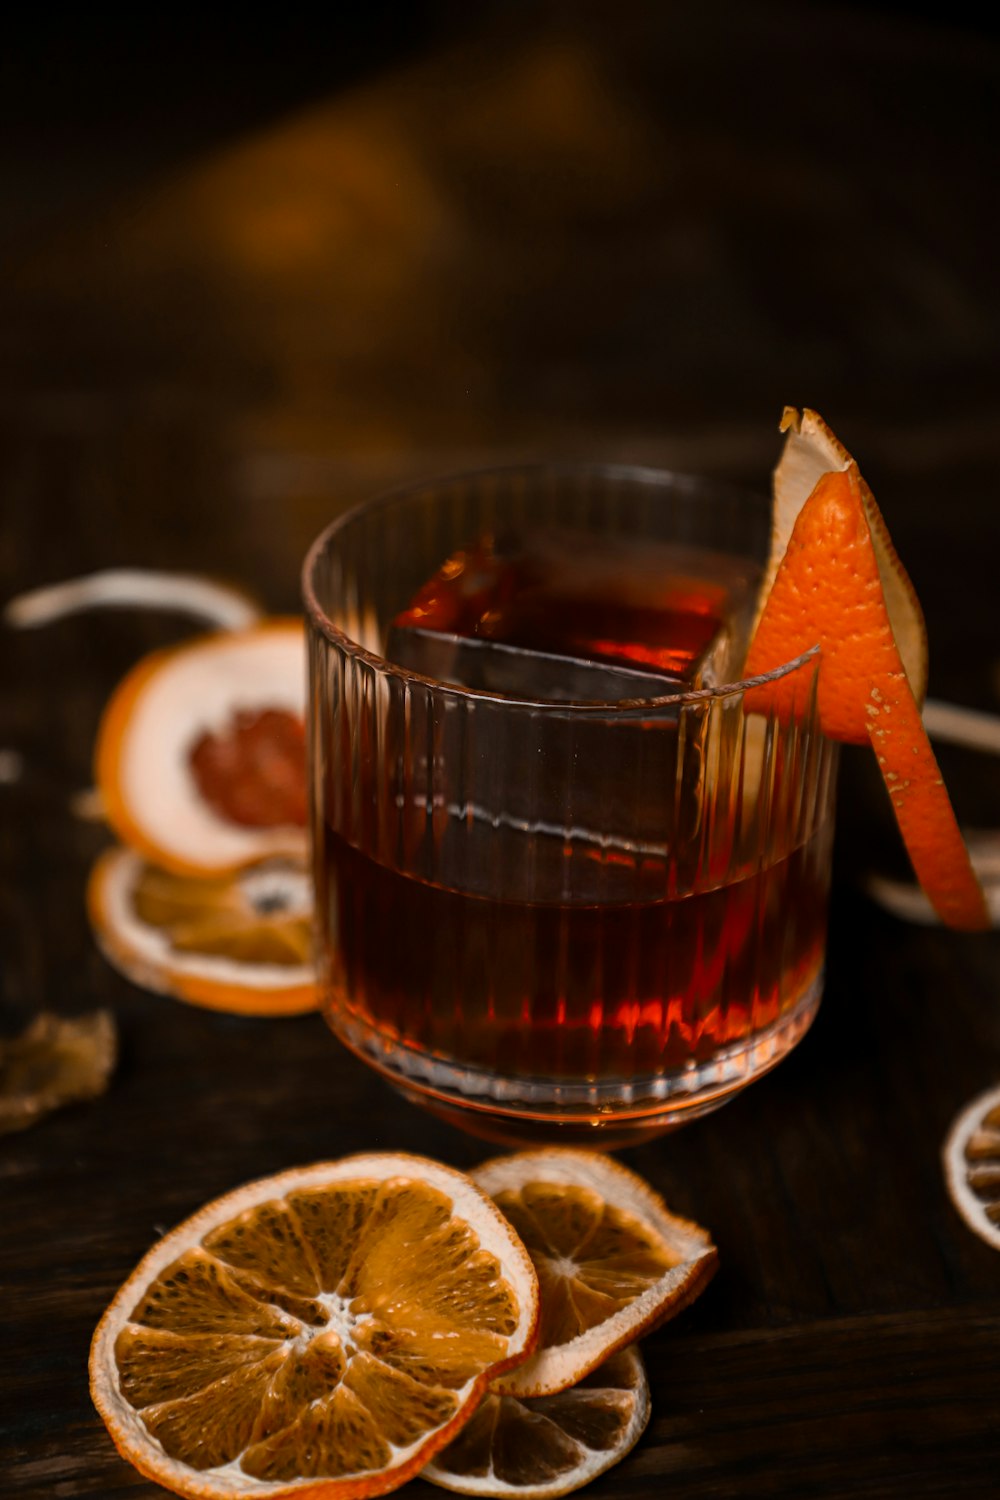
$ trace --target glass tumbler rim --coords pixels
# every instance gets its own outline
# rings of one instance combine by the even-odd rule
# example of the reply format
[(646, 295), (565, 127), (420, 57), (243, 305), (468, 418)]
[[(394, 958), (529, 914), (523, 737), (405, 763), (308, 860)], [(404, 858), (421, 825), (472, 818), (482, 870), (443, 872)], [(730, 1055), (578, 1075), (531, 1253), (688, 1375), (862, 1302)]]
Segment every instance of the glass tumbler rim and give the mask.
[(358, 518), (430, 490), (507, 477), (582, 477), (627, 480), (655, 487), (686, 490), (689, 494), (708, 493), (736, 500), (767, 502), (758, 492), (711, 476), (687, 473), (646, 465), (581, 461), (544, 461), (491, 465), (427, 477), (386, 489), (352, 506), (329, 523), (311, 544), (302, 565), (301, 586), (308, 621), (336, 648), (384, 676), (432, 690), (442, 697), (493, 703), (515, 712), (522, 709), (560, 716), (581, 714), (592, 718), (643, 715), (741, 696), (749, 689), (780, 680), (819, 657), (819, 643), (767, 672), (711, 687), (654, 696), (605, 701), (555, 701), (462, 686), (431, 677), (395, 663), (361, 644), (335, 624), (320, 602), (314, 579), (318, 563), (331, 541)]

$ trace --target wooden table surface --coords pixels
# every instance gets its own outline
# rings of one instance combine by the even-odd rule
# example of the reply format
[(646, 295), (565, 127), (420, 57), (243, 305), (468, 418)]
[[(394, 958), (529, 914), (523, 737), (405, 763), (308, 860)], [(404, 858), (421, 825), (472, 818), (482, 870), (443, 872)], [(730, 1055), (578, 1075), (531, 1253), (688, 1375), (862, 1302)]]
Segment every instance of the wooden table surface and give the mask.
[[(0, 287), (0, 596), (111, 564), (203, 569), (247, 583), (275, 610), (297, 608), (299, 562), (310, 539), (336, 511), (396, 479), (525, 454), (635, 459), (766, 483), (785, 401), (818, 406), (861, 458), (928, 612), (934, 696), (997, 709), (1000, 420), (995, 144), (1000, 55), (991, 41), (849, 8), (624, 4), (490, 11), (482, 26), (276, 122), (246, 119), (244, 133), (153, 166), (13, 242)], [(901, 859), (881, 793), (860, 753), (844, 765), (827, 994), (814, 1030), (787, 1063), (716, 1114), (626, 1156), (679, 1210), (712, 1228), (722, 1270), (700, 1302), (647, 1346), (655, 1411), (640, 1448), (589, 1492), (599, 1497), (987, 1497), (1000, 1493), (1000, 1258), (964, 1228), (945, 1197), (938, 1152), (950, 1119), (970, 1095), (1000, 1079), (1000, 948), (995, 934), (969, 938), (901, 925), (863, 898), (858, 876)], [(87, 1397), (89, 1335), (114, 1290), (159, 1233), (214, 1195), (260, 1173), (362, 1149), (407, 1147), (470, 1166), (483, 1148), (404, 1103), (337, 1045), (317, 1017), (260, 1023), (191, 1010), (132, 988), (98, 957), (84, 919), (83, 882), (107, 834), (70, 816), (70, 796), (86, 785), (100, 704), (141, 651), (184, 635), (176, 618), (122, 612), (3, 636), (0, 746), (23, 756), (23, 778), (0, 788), (5, 1000), (72, 1013), (107, 1004), (119, 1019), (122, 1058), (107, 1095), (0, 1141), (0, 1419), (4, 1493), (37, 1498), (158, 1494), (118, 1459)], [(1000, 766), (986, 757), (952, 750), (942, 758), (963, 822), (1000, 827)]]

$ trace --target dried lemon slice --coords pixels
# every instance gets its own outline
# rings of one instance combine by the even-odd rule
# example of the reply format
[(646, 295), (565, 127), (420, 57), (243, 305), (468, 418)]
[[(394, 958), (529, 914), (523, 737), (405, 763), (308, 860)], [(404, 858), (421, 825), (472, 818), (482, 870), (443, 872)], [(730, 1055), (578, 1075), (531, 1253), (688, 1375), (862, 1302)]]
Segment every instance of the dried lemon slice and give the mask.
[(947, 1137), (943, 1151), (943, 1162), (947, 1184), (954, 1204), (969, 1228), (992, 1247), (1000, 1249), (1000, 1086), (978, 1095), (956, 1118)]
[(707, 1231), (670, 1213), (663, 1201), (641, 1178), (610, 1158), (587, 1151), (547, 1148), (490, 1160), (471, 1175), (489, 1193), (521, 1237), (538, 1273), (541, 1298), (541, 1325), (538, 1352), (493, 1387), (499, 1392), (523, 1397), (556, 1394), (577, 1383), (611, 1354), (681, 1311), (696, 1298), (715, 1272), (718, 1255)]
[(269, 862), (217, 879), (191, 879), (152, 867), (133, 851), (115, 847), (97, 861), (88, 884), (88, 910), (97, 941), (108, 960), (136, 984), (203, 1007), (249, 1015), (290, 1015), (316, 1009), (318, 999), (311, 943), (312, 885), (304, 865), (287, 861)]
[(498, 1210), (467, 1177), (439, 1164), (404, 1154), (371, 1154), (286, 1172), (247, 1185), (206, 1206), (153, 1247), (118, 1293), (95, 1332), (90, 1358), (91, 1394), (118, 1448), (142, 1473), (182, 1495), (217, 1500), (250, 1494), (357, 1497), (385, 1493), (416, 1473), (453, 1435), (478, 1404), (491, 1378), (523, 1359), (537, 1337), (538, 1285), (526, 1251)]
[(299, 620), (271, 620), (240, 631), (215, 633), (143, 658), (116, 689), (102, 716), (95, 756), (95, 775), (106, 817), (122, 841), (143, 853), (152, 863), (179, 874), (197, 877), (228, 873), (269, 856), (305, 852), (306, 792), (304, 725), (306, 685), (303, 627)]
[(489, 1394), (457, 1437), (423, 1470), (422, 1477), (442, 1487), (466, 1494), (495, 1497), (516, 1496), (521, 1500), (549, 1500), (580, 1488), (621, 1460), (633, 1448), (646, 1426), (650, 1413), (649, 1389), (640, 1353), (633, 1346), (617, 1352), (575, 1386), (560, 1394), (532, 1399)]

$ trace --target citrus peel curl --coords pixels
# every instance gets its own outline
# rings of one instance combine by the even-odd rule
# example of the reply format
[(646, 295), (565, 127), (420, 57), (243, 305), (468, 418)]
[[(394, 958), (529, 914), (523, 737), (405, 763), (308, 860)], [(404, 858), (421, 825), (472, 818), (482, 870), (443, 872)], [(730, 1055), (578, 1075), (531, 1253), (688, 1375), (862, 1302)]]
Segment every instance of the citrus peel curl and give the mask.
[[(847, 743), (872, 744), (916, 875), (943, 922), (961, 930), (982, 930), (991, 925), (985, 899), (965, 846), (896, 643), (856, 464), (851, 461), (846, 468), (822, 475), (798, 515), (759, 618), (745, 666), (748, 678), (766, 673), (819, 643), (821, 656), (817, 693), (818, 720), (826, 736)], [(747, 690), (746, 710), (772, 712), (783, 720), (804, 710), (807, 686), (795, 672)]]
[[(763, 582), (758, 619), (793, 530), (795, 520), (821, 477), (828, 472), (845, 470), (855, 463), (851, 455), (817, 411), (785, 406), (778, 429), (785, 434), (784, 446), (773, 476), (772, 534), (770, 555)], [(858, 471), (860, 497), (871, 534), (887, 611), (902, 661), (916, 699), (922, 703), (926, 693), (928, 674), (927, 628), (916, 592), (898, 555), (872, 491)]]

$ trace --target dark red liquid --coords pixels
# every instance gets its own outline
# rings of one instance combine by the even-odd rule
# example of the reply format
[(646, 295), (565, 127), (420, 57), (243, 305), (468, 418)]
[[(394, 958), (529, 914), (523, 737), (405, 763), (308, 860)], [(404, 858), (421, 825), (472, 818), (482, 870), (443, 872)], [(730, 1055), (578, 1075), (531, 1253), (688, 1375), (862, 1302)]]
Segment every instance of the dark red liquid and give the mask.
[(770, 1024), (797, 1002), (816, 977), (822, 960), (827, 896), (827, 841), (823, 833), (761, 873), (702, 894), (638, 904), (564, 905), (498, 901), (463, 894), (389, 871), (330, 834), (330, 896), (335, 933), (331, 980), (336, 1003), (366, 1031), (455, 1062), (507, 1074), (597, 1079), (648, 1074), (710, 1057), (716, 1048)]

